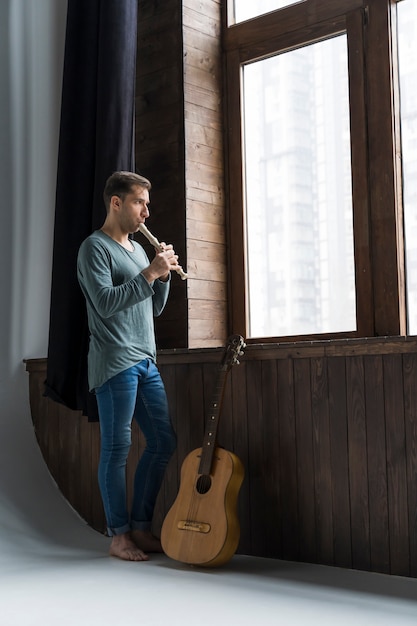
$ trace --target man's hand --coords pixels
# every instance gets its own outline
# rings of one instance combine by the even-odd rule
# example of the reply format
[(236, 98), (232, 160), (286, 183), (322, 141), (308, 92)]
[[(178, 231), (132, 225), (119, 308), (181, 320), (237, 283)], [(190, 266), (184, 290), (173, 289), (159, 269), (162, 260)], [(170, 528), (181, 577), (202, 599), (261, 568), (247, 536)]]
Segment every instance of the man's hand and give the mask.
[(146, 280), (150, 283), (157, 279), (164, 281), (168, 280), (169, 274), (172, 270), (176, 270), (178, 266), (178, 255), (176, 255), (172, 245), (170, 244), (160, 243), (161, 250), (156, 250), (156, 255), (148, 267), (143, 270), (142, 273)]

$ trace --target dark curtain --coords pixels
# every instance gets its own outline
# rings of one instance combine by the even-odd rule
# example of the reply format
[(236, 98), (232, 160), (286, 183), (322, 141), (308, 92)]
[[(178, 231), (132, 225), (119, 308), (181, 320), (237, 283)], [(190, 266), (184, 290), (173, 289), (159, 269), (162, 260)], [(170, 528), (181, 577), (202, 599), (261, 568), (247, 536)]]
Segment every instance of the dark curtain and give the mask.
[(88, 333), (85, 303), (77, 281), (76, 270), (77, 253), (81, 242), (104, 222), (105, 212), (102, 194), (106, 178), (115, 170), (134, 170), (134, 110), (137, 24), (137, 0), (68, 0), (57, 179), (47, 374), (44, 394), (72, 409), (80, 410), (91, 419), (97, 419), (97, 410), (94, 395), (88, 392), (87, 370)]

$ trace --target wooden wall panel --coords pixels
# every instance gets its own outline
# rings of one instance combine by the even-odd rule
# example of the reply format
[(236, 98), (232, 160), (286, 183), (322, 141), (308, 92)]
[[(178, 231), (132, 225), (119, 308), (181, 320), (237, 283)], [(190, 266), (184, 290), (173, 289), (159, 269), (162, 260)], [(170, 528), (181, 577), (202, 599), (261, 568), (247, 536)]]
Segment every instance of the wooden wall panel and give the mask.
[[(241, 364), (232, 368), (226, 383), (219, 430), (219, 443), (239, 456), (245, 468), (245, 477), (239, 496), (239, 516), (241, 527), (240, 553), (416, 577), (417, 491), (415, 478), (417, 466), (417, 401), (415, 391), (417, 367), (417, 340), (409, 338), (313, 342), (294, 344), (247, 346)], [(51, 473), (64, 495), (87, 522), (102, 533), (105, 526), (96, 477), (98, 460), (99, 436), (98, 425), (42, 396), (46, 371), (46, 359), (27, 361), (32, 415), (38, 442)], [(216, 384), (223, 349), (202, 349), (159, 352), (159, 365), (165, 382), (178, 442), (177, 450), (169, 466), (158, 500), (153, 530), (158, 533), (164, 517), (177, 493), (182, 462), (188, 452), (202, 445), (205, 423)], [(143, 448), (143, 440), (138, 428), (134, 426), (132, 448), (128, 464), (129, 479)]]
[(417, 369), (417, 355), (413, 354), (404, 354), (403, 360), (404, 402), (407, 472), (407, 483), (409, 516), (410, 556), (410, 575), (417, 578), (417, 483), (416, 479), (417, 473), (417, 396), (416, 391)]
[(369, 516), (369, 496), (366, 429), (363, 356), (354, 356), (346, 361), (347, 387), (348, 387), (347, 402), (349, 467), (349, 484), (351, 509), (352, 565), (355, 569), (370, 569)]
[[(279, 512), (281, 530), (282, 558), (292, 560), (298, 560), (300, 556), (299, 551), (299, 537), (298, 482), (299, 474), (297, 470), (298, 456), (297, 452), (296, 437), (295, 402), (294, 361), (291, 359), (277, 361), (278, 416), (280, 445), (280, 451), (278, 460), (279, 466), (279, 474), (282, 478), (280, 486), (281, 498)], [(306, 480), (310, 479), (306, 474)], [(271, 507), (275, 504), (270, 502)]]
[(317, 531), (317, 559), (320, 564), (332, 565), (334, 561), (332, 504), (332, 484), (333, 478), (329, 468), (331, 464), (328, 379), (327, 374), (328, 360), (321, 357), (311, 360), (311, 395), (312, 417), (313, 450), (315, 483), (314, 487), (314, 500), (316, 504), (315, 512)]
[(401, 355), (384, 355), (383, 359), (384, 375), (384, 381), (389, 383), (388, 389), (384, 389), (387, 455), (388, 509), (390, 535), (390, 571), (395, 574), (400, 572), (409, 573), (409, 537), (407, 491), (406, 454), (404, 414), (402, 359)]
[[(200, 2), (174, 0), (158, 3), (139, 0), (136, 100), (136, 164), (138, 171), (149, 178), (153, 185), (148, 226), (161, 241), (172, 242), (189, 279), (183, 283), (174, 276), (169, 302), (161, 318), (156, 320), (157, 342), (161, 349), (223, 346), (227, 334), (226, 283), (226, 251), (223, 144), (221, 85), (220, 3), (215, 0)], [(208, 315), (215, 321), (211, 326), (207, 323)], [(137, 235), (139, 241), (143, 242), (143, 236)]]
[[(220, 3), (215, 0), (206, 0), (200, 3), (184, 0), (183, 6), (185, 164), (187, 223), (187, 256), (190, 273), (188, 296), (188, 344), (189, 348), (222, 346), (227, 336), (227, 318), (226, 301), (224, 297), (219, 298), (219, 284), (226, 292), (226, 245), (224, 190), (224, 175), (221, 91), (222, 84), (220, 38), (221, 18)], [(215, 324), (209, 324), (206, 319), (212, 308)]]
[(333, 357), (328, 359), (328, 370), (329, 392), (328, 396), (329, 406), (330, 439), (331, 455), (329, 470), (332, 478), (332, 506), (334, 563), (342, 567), (352, 568), (352, 556), (350, 510), (349, 467), (348, 433), (347, 416), (347, 394), (346, 361), (345, 357)]
[(384, 398), (382, 393), (384, 378), (382, 355), (373, 357), (364, 357), (365, 395), (367, 418), (367, 456), (372, 460), (368, 465), (369, 498), (370, 532), (370, 551), (371, 565), (378, 559), (380, 554), (384, 554), (385, 558), (379, 565), (381, 571), (388, 572), (390, 568), (389, 547), (388, 493), (387, 486), (387, 467), (386, 444), (385, 413)]

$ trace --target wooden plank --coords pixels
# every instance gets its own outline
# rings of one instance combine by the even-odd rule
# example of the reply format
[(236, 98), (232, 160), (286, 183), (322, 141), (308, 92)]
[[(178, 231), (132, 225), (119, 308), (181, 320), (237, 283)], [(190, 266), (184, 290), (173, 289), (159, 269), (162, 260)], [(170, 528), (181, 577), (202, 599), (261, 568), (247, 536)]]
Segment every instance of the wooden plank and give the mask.
[[(201, 190), (201, 189), (196, 192), (206, 193), (207, 202), (198, 201), (191, 199), (192, 192), (191, 187), (186, 191), (188, 192), (187, 199), (187, 219), (200, 221), (204, 223), (220, 224), (224, 228), (224, 206), (222, 202), (213, 201), (209, 194)], [(187, 245), (192, 244), (192, 240), (187, 241)]]
[(189, 376), (189, 416), (188, 433), (190, 450), (197, 448), (202, 446), (205, 426), (205, 414), (208, 390), (205, 389), (204, 385), (203, 368), (202, 364), (197, 364), (190, 367)]
[(135, 139), (137, 148), (141, 153), (161, 151), (161, 145), (163, 145), (165, 150), (167, 145), (174, 144), (175, 152), (178, 148), (178, 137), (182, 130), (182, 126), (179, 119), (176, 124), (168, 122), (158, 124), (160, 125), (155, 125), (151, 128), (144, 128), (144, 123), (141, 128), (136, 127)]
[(261, 388), (263, 399), (262, 412), (259, 425), (263, 438), (262, 444), (264, 456), (264, 496), (265, 500), (264, 507), (265, 516), (262, 525), (257, 532), (263, 533), (265, 540), (263, 555), (274, 558), (280, 558), (282, 551), (282, 505), (281, 498), (282, 482), (287, 478), (280, 475), (280, 466), (278, 462), (280, 451), (280, 440), (278, 412), (277, 366), (275, 361), (270, 361), (262, 364)]
[(208, 341), (212, 340), (212, 345), (221, 346), (223, 343), (222, 337), (225, 337), (226, 333), (225, 325), (223, 320), (211, 320), (201, 319), (195, 320), (194, 318), (193, 322), (199, 321), (195, 323), (189, 328), (189, 341), (190, 345), (201, 345), (201, 341), (207, 344)]
[(204, 164), (198, 163), (190, 159), (186, 159), (186, 172), (187, 182), (190, 186), (211, 188), (211, 189), (216, 190), (216, 188), (223, 187), (223, 174), (222, 163), (210, 164)]
[(333, 565), (334, 561), (332, 501), (332, 475), (330, 470), (331, 464), (330, 437), (327, 365), (327, 359), (318, 358), (311, 360), (311, 410), (312, 414), (315, 490), (317, 538), (317, 552), (318, 562), (327, 565)]
[(198, 107), (203, 105), (205, 108), (217, 113), (219, 116), (222, 112), (222, 101), (220, 93), (209, 88), (209, 86), (195, 85), (187, 85), (184, 95), (184, 101), (188, 106), (188, 110), (193, 105)]
[(220, 129), (210, 127), (202, 123), (196, 123), (191, 121), (187, 121), (187, 141), (191, 143), (191, 144), (196, 143), (221, 151), (223, 147), (223, 137)]
[(220, 244), (224, 244), (225, 238), (225, 227), (221, 224), (215, 224), (207, 222), (200, 222), (202, 221), (187, 219), (187, 238), (198, 240), (206, 242), (211, 242)]
[(248, 477), (250, 492), (250, 524), (253, 529), (258, 529), (258, 532), (253, 532), (251, 538), (251, 551), (264, 557), (267, 552), (265, 525), (267, 518), (273, 514), (271, 505), (266, 498), (266, 486), (265, 465), (266, 461), (263, 446), (264, 438), (263, 407), (262, 390), (261, 368), (252, 362), (246, 362), (246, 371), (249, 384), (246, 389), (246, 401), (250, 418), (248, 422)]
[(225, 265), (226, 257), (226, 252), (225, 245), (211, 242), (206, 242), (199, 240), (191, 240), (188, 241), (187, 255), (189, 259), (202, 260), (209, 262), (214, 262)]
[(365, 411), (364, 382), (363, 359), (357, 356), (346, 359), (347, 390), (348, 447), (349, 463), (349, 480), (351, 504), (351, 530), (352, 552), (352, 565), (354, 569), (370, 570), (369, 507), (369, 500), (367, 466), (366, 416)]
[(222, 169), (223, 157), (222, 149), (213, 148), (194, 142), (186, 141), (186, 152), (187, 168), (193, 162), (202, 167), (208, 166), (214, 168), (215, 171), (218, 168)]
[[(187, 193), (188, 207), (189, 211), (193, 210), (193, 205), (199, 205), (211, 214), (212, 212), (214, 221), (219, 222), (224, 222), (224, 194), (222, 189), (220, 188), (216, 190), (210, 189), (205, 189), (200, 186), (187, 185)], [(196, 212), (200, 214), (200, 210)]]
[(181, 15), (181, 10), (180, 5), (174, 0), (166, 0), (162, 3), (151, 0), (140, 0), (138, 16), (138, 23), (144, 32), (148, 32), (150, 30), (154, 30), (162, 28), (161, 24), (163, 23), (167, 29), (171, 25), (175, 14)]
[(60, 489), (67, 500), (76, 511), (85, 519), (85, 512), (81, 513), (83, 506), (83, 502), (78, 484), (82, 479), (79, 460), (80, 456), (80, 423), (81, 415), (77, 412), (70, 412), (65, 406), (59, 406), (59, 438), (60, 470), (59, 474), (60, 484)]
[(217, 262), (213, 260), (207, 261), (194, 258), (194, 259), (189, 258), (187, 265), (187, 271), (191, 279), (192, 278), (196, 278), (201, 281), (208, 281), (226, 283), (227, 276), (226, 271), (226, 267), (223, 261)]
[[(220, 71), (216, 74), (205, 69), (195, 67), (186, 65), (184, 73), (184, 83), (187, 94), (191, 93), (195, 87), (200, 88), (202, 85), (207, 92), (218, 92), (220, 86), (219, 83), (219, 77)], [(187, 101), (192, 101), (191, 98), (187, 98)]]
[(205, 280), (191, 280), (188, 288), (189, 300), (203, 300), (226, 301), (226, 288), (225, 283)]
[(308, 562), (316, 562), (317, 556), (317, 539), (315, 489), (314, 487), (315, 475), (313, 443), (311, 397), (310, 372), (310, 359), (301, 359), (293, 363), (294, 374), (295, 420), (296, 446), (297, 478), (298, 522), (299, 546), (299, 559)]
[(368, 467), (369, 495), (371, 568), (375, 571), (390, 573), (390, 561), (388, 515), (387, 465), (386, 460), (386, 433), (383, 387), (383, 365), (381, 356), (364, 356), (364, 365), (367, 422), (367, 445)]
[[(191, 366), (187, 364), (183, 364), (180, 366), (176, 366), (174, 371), (175, 381), (175, 402), (176, 426), (178, 434), (177, 439), (178, 471), (180, 471), (185, 456), (193, 449), (191, 441), (192, 433), (197, 429), (197, 433), (201, 427), (202, 415), (191, 414), (189, 409), (190, 403), (189, 399), (193, 391), (190, 385), (190, 374)], [(201, 375), (197, 379), (201, 379)]]
[(205, 126), (214, 130), (222, 132), (223, 126), (222, 120), (220, 112), (217, 108), (215, 109), (204, 106), (204, 103), (198, 106), (190, 102), (184, 102), (184, 117), (187, 124), (189, 122), (193, 123), (202, 124)]
[(407, 497), (409, 516), (409, 537), (410, 569), (410, 576), (417, 577), (417, 483), (415, 479), (417, 475), (417, 396), (416, 391), (417, 369), (417, 354), (408, 354), (403, 356), (404, 402), (405, 432), (407, 472)]
[(47, 450), (48, 466), (51, 474), (58, 485), (60, 485), (61, 462), (59, 450), (59, 431), (60, 427), (59, 414), (59, 409), (60, 405), (52, 400), (48, 399), (48, 414), (47, 437)]
[(402, 357), (398, 355), (385, 355), (383, 359), (384, 378), (387, 455), (389, 532), (390, 542), (390, 574), (408, 576), (410, 571), (407, 481), (405, 431), (402, 367)]
[(348, 429), (347, 420), (347, 402), (346, 363), (345, 358), (341, 357), (328, 358), (329, 413), (331, 458), (329, 470), (332, 476), (332, 503), (333, 529), (334, 563), (342, 567), (352, 568), (351, 529), (351, 521), (349, 487)]
[(206, 35), (205, 33), (197, 33), (192, 30), (186, 30), (184, 40), (186, 51), (186, 62), (185, 67), (198, 69), (216, 77), (217, 82), (221, 75), (221, 60), (222, 62), (221, 49), (218, 40)]
[(281, 524), (282, 534), (281, 538), (282, 552), (282, 558), (298, 560), (299, 555), (299, 547), (298, 543), (299, 533), (299, 525), (297, 499), (298, 495), (297, 468), (297, 454), (295, 424), (294, 387), (293, 364), (291, 360), (277, 362), (278, 411), (280, 448), (279, 455), (279, 474), (283, 479), (281, 483)]
[(220, 1), (212, 0), (201, 0), (196, 2), (195, 0), (183, 0), (183, 7), (188, 9), (192, 9), (196, 13), (201, 15), (203, 19), (207, 17), (214, 19), (220, 19), (220, 15), (221, 5)]
[[(218, 6), (208, 3), (204, 5), (204, 12), (198, 12), (186, 4), (183, 5), (183, 26), (185, 31), (191, 29), (199, 33), (204, 33), (211, 36), (218, 41), (220, 40), (220, 12)], [(208, 9), (210, 6), (215, 9), (215, 12), (210, 16)]]
[(190, 300), (188, 309), (189, 315), (189, 319), (207, 320), (224, 322), (225, 316), (225, 310), (226, 306), (225, 302), (205, 300)]
[(178, 72), (181, 66), (181, 38), (178, 33), (180, 32), (180, 26), (175, 30), (172, 22), (165, 28), (161, 20), (157, 27), (146, 32), (142, 27), (139, 34), (140, 38), (138, 44), (138, 61), (136, 67), (136, 83), (140, 89), (147, 81), (149, 76), (158, 72), (163, 72), (166, 68), (171, 67), (174, 72)]
[(245, 554), (251, 554), (251, 536), (250, 513), (251, 506), (250, 495), (249, 468), (248, 412), (246, 398), (246, 391), (248, 382), (246, 364), (243, 360), (241, 365), (237, 368), (233, 368), (231, 375), (231, 388), (233, 411), (232, 419), (233, 421), (233, 439), (234, 445), (232, 450), (239, 458), (244, 466), (245, 476), (239, 495), (238, 504), (238, 513), (240, 525), (240, 542), (237, 552)]

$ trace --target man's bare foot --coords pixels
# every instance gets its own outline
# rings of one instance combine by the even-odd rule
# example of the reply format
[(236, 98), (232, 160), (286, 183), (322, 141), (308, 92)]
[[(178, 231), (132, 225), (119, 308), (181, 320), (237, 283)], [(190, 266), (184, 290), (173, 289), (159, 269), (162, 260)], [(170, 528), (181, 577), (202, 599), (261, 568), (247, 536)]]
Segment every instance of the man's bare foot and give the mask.
[(132, 538), (138, 548), (146, 552), (154, 552), (162, 553), (163, 551), (160, 540), (156, 537), (149, 531), (138, 530), (136, 529), (131, 532)]
[(139, 548), (133, 540), (130, 533), (125, 533), (120, 535), (114, 535), (110, 546), (109, 553), (111, 555), (127, 561), (145, 561), (150, 560), (148, 556), (143, 550)]

